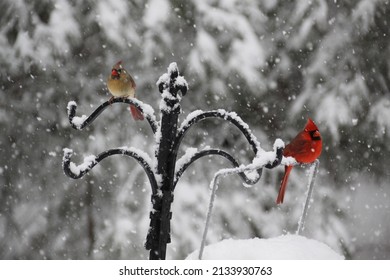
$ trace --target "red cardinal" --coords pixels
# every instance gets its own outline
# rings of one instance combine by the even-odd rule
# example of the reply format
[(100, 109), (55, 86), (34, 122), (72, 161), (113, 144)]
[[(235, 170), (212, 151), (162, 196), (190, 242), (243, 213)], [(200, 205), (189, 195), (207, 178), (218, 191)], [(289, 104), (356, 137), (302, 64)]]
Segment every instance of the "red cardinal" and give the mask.
[[(320, 155), (322, 150), (322, 139), (319, 131), (315, 123), (309, 118), (303, 131), (300, 132), (285, 148), (283, 153), (284, 157), (293, 157), (299, 163), (311, 163), (315, 161)], [(286, 190), (287, 182), (290, 173), (293, 167), (292, 165), (285, 165), (285, 172), (281, 184), (276, 202), (278, 204), (283, 203), (284, 195)]]
[[(112, 68), (111, 73), (108, 78), (107, 82), (107, 86), (111, 94), (115, 97), (126, 97), (135, 98), (135, 92), (136, 86), (135, 82), (132, 77), (122, 66), (122, 61), (118, 61)], [(130, 105), (130, 111), (132, 115), (135, 120), (143, 120), (144, 118), (142, 114), (134, 105)]]

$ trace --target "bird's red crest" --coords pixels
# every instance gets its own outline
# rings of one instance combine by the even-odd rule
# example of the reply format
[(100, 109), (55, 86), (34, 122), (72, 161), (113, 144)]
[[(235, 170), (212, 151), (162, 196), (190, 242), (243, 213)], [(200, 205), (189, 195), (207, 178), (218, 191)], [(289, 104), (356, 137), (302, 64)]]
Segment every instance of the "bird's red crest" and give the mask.
[(306, 124), (305, 129), (307, 131), (313, 131), (318, 130), (318, 128), (314, 122), (309, 118)]
[(122, 61), (121, 60), (119, 61), (111, 68), (116, 69), (121, 69), (122, 67), (121, 63), (122, 65)]

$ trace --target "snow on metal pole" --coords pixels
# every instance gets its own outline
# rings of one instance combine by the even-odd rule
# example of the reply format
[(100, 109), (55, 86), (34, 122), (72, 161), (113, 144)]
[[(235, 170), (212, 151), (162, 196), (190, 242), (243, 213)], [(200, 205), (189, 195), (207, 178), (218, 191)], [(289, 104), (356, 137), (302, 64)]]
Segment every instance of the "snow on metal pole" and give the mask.
[(216, 192), (218, 185), (218, 178), (220, 174), (216, 174), (210, 184), (210, 185), (214, 186), (212, 188), (212, 192), (210, 198), (209, 206), (208, 208), (205, 226), (203, 234), (198, 258), (199, 258), (200, 261), (202, 258), (207, 236), (209, 225), (210, 220), (216, 193)]
[(320, 160), (316, 159), (310, 168), (311, 168), (308, 181), (308, 189), (306, 198), (301, 217), (300, 218), (298, 224), (297, 235), (301, 235), (304, 229), (305, 222), (310, 204), (310, 202), (312, 195), (314, 187), (314, 185), (319, 166), (319, 161)]
[(179, 71), (176, 63), (171, 63), (168, 68), (168, 72), (162, 75), (157, 82), (162, 98), (160, 103), (161, 119), (159, 130), (156, 134), (157, 149), (156, 153), (157, 161), (157, 175), (161, 180), (159, 187), (158, 195), (152, 197), (153, 209), (151, 213), (151, 220), (150, 227), (145, 247), (150, 251), (150, 259), (158, 259), (162, 260), (166, 258), (166, 253), (167, 243), (171, 243), (170, 230), (170, 225), (172, 214), (171, 209), (171, 205), (173, 201), (174, 177), (175, 167), (175, 155), (179, 146), (174, 147), (177, 130), (178, 117), (181, 112), (180, 103), (181, 96), (177, 93), (180, 91), (182, 95), (185, 95), (188, 89), (188, 85), (184, 78), (179, 75)]

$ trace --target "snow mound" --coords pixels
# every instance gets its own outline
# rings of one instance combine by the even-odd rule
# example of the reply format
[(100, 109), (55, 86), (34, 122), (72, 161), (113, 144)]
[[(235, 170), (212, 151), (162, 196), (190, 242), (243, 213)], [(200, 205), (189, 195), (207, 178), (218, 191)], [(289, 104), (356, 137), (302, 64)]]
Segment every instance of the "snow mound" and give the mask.
[[(287, 260), (342, 260), (344, 257), (335, 252), (328, 246), (321, 242), (298, 235), (285, 235), (279, 237), (267, 239), (261, 239), (257, 238), (244, 240), (239, 240), (227, 239), (215, 244), (210, 245), (205, 247), (202, 259), (209, 260)], [(187, 257), (187, 260), (198, 260), (199, 250), (196, 250)]]

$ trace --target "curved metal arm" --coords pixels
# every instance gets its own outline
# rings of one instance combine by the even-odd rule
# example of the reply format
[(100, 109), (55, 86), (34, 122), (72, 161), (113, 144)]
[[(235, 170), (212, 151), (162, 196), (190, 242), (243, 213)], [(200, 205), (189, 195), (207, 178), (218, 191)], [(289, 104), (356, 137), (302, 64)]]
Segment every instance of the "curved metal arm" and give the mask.
[[(198, 159), (205, 156), (214, 155), (219, 155), (226, 158), (227, 159), (231, 162), (234, 167), (239, 167), (239, 165), (235, 158), (228, 153), (222, 150), (218, 149), (204, 149), (206, 150), (199, 151), (192, 155), (192, 157), (177, 170), (175, 174), (175, 178), (174, 180), (173, 187), (174, 189), (181, 176), (190, 165)], [(238, 174), (246, 184), (251, 185), (256, 184), (259, 180), (261, 176), (262, 172), (262, 168), (257, 170), (259, 176), (256, 176), (256, 178), (252, 179), (247, 176), (244, 172), (238, 173)]]
[(224, 110), (220, 109), (220, 110), (209, 111), (205, 112), (200, 111), (195, 111), (193, 117), (189, 116), (182, 124), (178, 132), (173, 150), (180, 145), (181, 141), (192, 125), (201, 121), (208, 118), (218, 118), (223, 119), (228, 121), (237, 127), (244, 135), (248, 141), (252, 148), (255, 154), (262, 150), (259, 143), (256, 138), (252, 133), (247, 124), (238, 117), (236, 113), (232, 112), (228, 112)]
[(110, 105), (114, 103), (125, 103), (133, 105), (142, 112), (145, 117), (149, 123), (154, 134), (157, 130), (158, 124), (154, 115), (154, 111), (151, 106), (140, 101), (136, 99), (130, 98), (132, 99), (126, 98), (116, 97), (111, 100), (107, 101), (102, 104), (88, 117), (84, 115), (81, 117), (75, 117), (77, 107), (77, 103), (74, 101), (69, 102), (67, 108), (68, 115), (69, 121), (71, 125), (74, 129), (81, 130), (90, 124)]
[[(248, 141), (252, 148), (252, 149), (257, 157), (263, 152), (257, 139), (252, 133), (247, 124), (238, 117), (236, 113), (228, 112), (222, 109), (218, 110), (204, 112), (199, 110), (192, 113), (192, 116), (188, 116), (179, 129), (172, 150), (174, 154), (174, 159), (176, 160), (179, 145), (191, 126), (199, 122), (208, 118), (220, 118), (228, 121), (237, 127), (241, 131)], [(234, 167), (238, 167), (239, 165), (235, 159), (229, 154), (221, 150), (213, 149), (207, 149), (209, 150), (204, 150), (197, 153), (185, 164), (176, 172), (174, 187), (186, 168), (193, 162), (201, 157), (208, 155), (220, 155), (228, 159), (232, 163)], [(274, 160), (264, 165), (266, 168), (270, 169), (279, 165), (282, 161), (284, 144), (283, 147), (278, 147), (275, 150), (276, 156)], [(262, 175), (262, 167), (257, 170), (258, 175), (254, 181), (250, 179), (243, 173), (239, 173), (240, 177), (248, 184), (256, 184)]]
[(285, 147), (283, 142), (279, 142), (279, 141), (274, 143), (274, 151), (276, 156), (274, 160), (265, 165), (264, 167), (268, 169), (271, 169), (276, 167), (282, 163), (284, 148)]
[(70, 159), (74, 152), (70, 149), (64, 149), (63, 164), (63, 169), (65, 174), (70, 177), (74, 179), (78, 179), (82, 177), (87, 173), (102, 160), (109, 156), (116, 155), (125, 155), (133, 158), (142, 166), (146, 173), (151, 184), (153, 194), (156, 195), (158, 186), (153, 170), (150, 163), (150, 159), (147, 159), (147, 156), (134, 149), (130, 148), (115, 148), (103, 152), (97, 156), (89, 156), (84, 159), (84, 163), (77, 166), (73, 163)]

